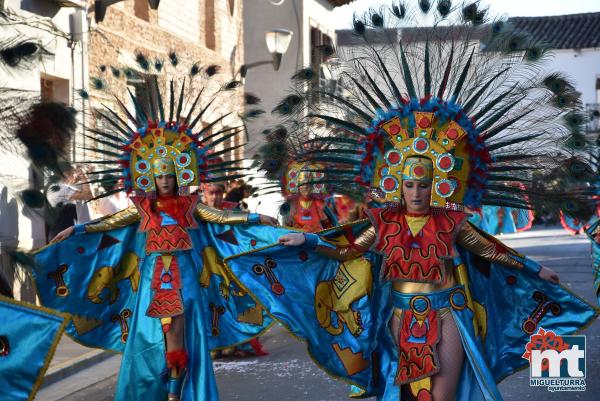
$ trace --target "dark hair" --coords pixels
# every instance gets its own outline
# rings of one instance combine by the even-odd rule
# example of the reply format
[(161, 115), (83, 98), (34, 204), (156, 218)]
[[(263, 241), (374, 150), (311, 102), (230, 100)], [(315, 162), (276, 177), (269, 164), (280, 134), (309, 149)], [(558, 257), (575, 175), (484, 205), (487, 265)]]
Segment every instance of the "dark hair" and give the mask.
[(239, 186), (241, 187), (233, 188), (229, 191), (227, 193), (224, 198), (225, 201), (238, 203), (242, 201), (244, 197), (245, 190), (244, 186)]
[(114, 175), (110, 174), (106, 174), (102, 177), (102, 181), (101, 184), (104, 190), (108, 192), (109, 191), (115, 188), (116, 185), (118, 181), (118, 177)]

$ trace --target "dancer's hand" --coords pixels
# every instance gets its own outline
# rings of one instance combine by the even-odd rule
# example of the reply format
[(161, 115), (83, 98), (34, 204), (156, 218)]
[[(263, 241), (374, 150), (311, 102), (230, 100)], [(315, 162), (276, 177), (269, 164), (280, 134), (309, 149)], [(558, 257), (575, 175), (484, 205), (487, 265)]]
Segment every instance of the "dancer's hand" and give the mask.
[(560, 280), (558, 274), (553, 270), (549, 268), (542, 266), (542, 267), (538, 274), (540, 278), (545, 279), (543, 280), (549, 281), (553, 283), (558, 284)]
[(306, 240), (304, 234), (298, 233), (289, 233), (291, 234), (286, 234), (280, 237), (278, 240), (279, 243), (285, 246), (299, 246), (304, 244)]
[(266, 225), (277, 227), (279, 224), (278, 220), (270, 216), (264, 215), (261, 214), (259, 220), (261, 224)]
[(72, 235), (74, 231), (74, 226), (71, 226), (58, 233), (50, 242), (50, 243), (54, 243), (65, 239)]

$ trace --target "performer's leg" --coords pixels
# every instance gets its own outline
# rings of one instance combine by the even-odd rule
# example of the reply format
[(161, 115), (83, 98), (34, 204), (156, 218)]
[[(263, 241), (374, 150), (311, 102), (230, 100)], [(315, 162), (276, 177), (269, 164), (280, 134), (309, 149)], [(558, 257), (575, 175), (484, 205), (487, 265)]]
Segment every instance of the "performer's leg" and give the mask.
[[(464, 352), (461, 338), (452, 315), (451, 311), (444, 311), (440, 317), (440, 341), (437, 347), (437, 351), (440, 367), (440, 371), (432, 377), (431, 391), (432, 401), (453, 401), (455, 397), (464, 359)], [(389, 325), (393, 338), (397, 345), (402, 319), (402, 310), (398, 309), (394, 309), (394, 313)], [(403, 385), (401, 391), (403, 401), (410, 401), (418, 399), (411, 389), (409, 385)]]
[(188, 356), (185, 349), (184, 338), (184, 315), (180, 315), (172, 318), (171, 323), (168, 330), (165, 334), (167, 356), (167, 367), (170, 369), (169, 374), (168, 401), (178, 401), (182, 386), (183, 381), (185, 376)]
[(444, 311), (440, 319), (441, 327), (441, 338), (438, 347), (438, 356), (440, 364), (440, 371), (432, 377), (432, 397), (434, 401), (454, 401), (465, 355), (460, 335), (451, 312), (449, 311)]
[(171, 325), (165, 335), (166, 339), (167, 352), (171, 351), (185, 348), (184, 341), (184, 315), (180, 315), (178, 316), (172, 317)]

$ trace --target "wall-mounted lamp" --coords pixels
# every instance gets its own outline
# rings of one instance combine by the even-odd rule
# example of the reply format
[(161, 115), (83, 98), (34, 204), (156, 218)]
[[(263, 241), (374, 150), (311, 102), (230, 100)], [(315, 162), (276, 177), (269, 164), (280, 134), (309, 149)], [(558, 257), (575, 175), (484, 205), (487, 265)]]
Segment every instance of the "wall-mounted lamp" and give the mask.
[(288, 30), (282, 29), (275, 29), (270, 31), (266, 32), (265, 36), (267, 47), (269, 51), (272, 55), (272, 59), (273, 67), (276, 71), (279, 69), (282, 57), (287, 51), (289, 47), (293, 34), (293, 32)]
[(272, 60), (265, 60), (242, 65), (238, 73), (243, 80), (247, 73), (248, 69), (267, 64), (272, 64), (274, 70), (278, 71), (281, 63), (282, 57), (287, 51), (291, 42), (293, 32), (285, 29), (274, 29), (265, 33), (265, 38), (268, 49), (272, 56)]

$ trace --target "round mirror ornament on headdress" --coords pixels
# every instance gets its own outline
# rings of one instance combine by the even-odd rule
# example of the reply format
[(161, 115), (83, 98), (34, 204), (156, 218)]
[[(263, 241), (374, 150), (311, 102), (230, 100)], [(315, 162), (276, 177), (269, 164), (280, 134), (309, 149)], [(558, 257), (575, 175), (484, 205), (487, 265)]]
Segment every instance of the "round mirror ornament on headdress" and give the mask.
[(141, 128), (126, 147), (130, 152), (128, 153), (130, 169), (130, 179), (125, 182), (130, 185), (133, 192), (144, 194), (150, 194), (156, 191), (154, 177), (170, 174), (175, 175), (180, 193), (185, 194), (190, 193), (190, 187), (200, 185), (199, 162), (204, 163), (204, 149), (196, 144), (191, 134), (184, 128), (177, 130), (167, 128), (166, 124), (162, 124), (156, 127)]
[[(428, 181), (432, 183), (431, 207), (445, 207), (447, 201), (458, 203), (464, 194), (460, 189), (466, 186), (460, 182), (467, 180), (469, 175), (469, 160), (473, 155), (469, 153), (468, 134), (469, 127), (463, 127), (453, 119), (446, 117), (441, 113), (418, 111), (412, 111), (410, 105), (391, 111), (373, 125), (372, 130), (385, 139), (381, 142), (385, 152), (379, 152), (379, 156), (376, 160), (376, 167), (370, 185), (383, 191), (385, 200), (389, 202), (400, 202), (402, 197), (402, 180)], [(445, 104), (438, 104), (437, 108), (442, 108)]]
[[(327, 194), (325, 183), (320, 183), (324, 178), (324, 165), (317, 163), (295, 162), (294, 162), (289, 163), (287, 170), (282, 180), (282, 186), (284, 189), (284, 196), (288, 198), (297, 196), (304, 192), (314, 196), (323, 196)], [(307, 189), (306, 191), (301, 191), (303, 187)]]

